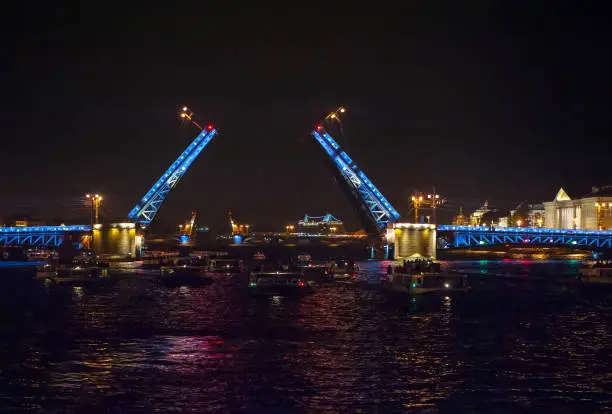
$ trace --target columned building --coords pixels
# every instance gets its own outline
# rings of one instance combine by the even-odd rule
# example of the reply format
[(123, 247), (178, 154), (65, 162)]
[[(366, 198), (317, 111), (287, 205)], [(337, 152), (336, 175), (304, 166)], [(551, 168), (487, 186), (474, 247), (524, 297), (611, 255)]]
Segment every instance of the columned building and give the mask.
[(544, 224), (545, 227), (553, 228), (602, 230), (612, 228), (612, 185), (597, 187), (593, 187), (591, 192), (577, 199), (572, 199), (563, 188), (559, 190), (554, 200), (549, 202), (544, 202), (545, 215)]

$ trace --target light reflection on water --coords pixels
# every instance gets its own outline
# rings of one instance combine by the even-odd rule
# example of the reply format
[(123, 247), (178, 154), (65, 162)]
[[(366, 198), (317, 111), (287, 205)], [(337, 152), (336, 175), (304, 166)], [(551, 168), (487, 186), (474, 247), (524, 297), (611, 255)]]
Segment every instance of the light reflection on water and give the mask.
[[(86, 412), (249, 411), (366, 411), (453, 412), (462, 411), (507, 412), (526, 411), (589, 412), (612, 406), (612, 290), (558, 282), (554, 276), (569, 273), (568, 265), (488, 261), (453, 264), (464, 271), (474, 270), (474, 289), (470, 294), (411, 298), (386, 294), (377, 289), (343, 284), (324, 286), (313, 294), (298, 298), (283, 297), (249, 298), (244, 276), (219, 277), (210, 287), (169, 289), (132, 278), (101, 288), (48, 286), (20, 301), (2, 305), (0, 332), (3, 339), (0, 349), (0, 407), (16, 410)], [(385, 271), (386, 263), (363, 263), (360, 268), (371, 275)]]

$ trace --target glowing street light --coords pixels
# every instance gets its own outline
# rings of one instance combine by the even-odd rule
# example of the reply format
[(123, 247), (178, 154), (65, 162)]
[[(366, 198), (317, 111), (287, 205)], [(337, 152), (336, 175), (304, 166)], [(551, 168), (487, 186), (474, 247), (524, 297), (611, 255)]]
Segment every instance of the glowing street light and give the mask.
[(92, 194), (88, 193), (84, 195), (86, 199), (91, 200), (91, 204), (92, 212), (95, 211), (95, 221), (91, 224), (98, 224), (99, 222), (99, 209), (101, 202), (104, 198), (98, 194)]
[[(197, 122), (193, 120), (194, 113), (188, 107), (184, 106), (183, 105), (182, 110), (182, 111), (180, 115), (181, 118), (185, 118), (187, 119), (202, 131), (204, 128), (200, 126)], [(210, 124), (208, 130), (212, 130), (213, 129)]]
[(346, 111), (347, 110), (343, 107), (339, 107), (339, 108), (332, 112), (328, 114), (325, 118), (326, 120), (329, 119), (333, 119), (339, 122), (340, 124), (340, 119), (339, 114), (344, 114)]

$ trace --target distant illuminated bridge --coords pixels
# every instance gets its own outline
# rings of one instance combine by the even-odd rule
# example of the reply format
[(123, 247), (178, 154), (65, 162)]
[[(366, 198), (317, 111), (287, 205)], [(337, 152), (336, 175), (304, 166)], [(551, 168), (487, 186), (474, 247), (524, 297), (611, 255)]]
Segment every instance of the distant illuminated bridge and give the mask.
[(593, 248), (612, 248), (612, 230), (598, 230), (564, 229), (532, 227), (504, 227), (470, 226), (442, 225), (437, 227), (438, 248), (457, 248), (481, 245), (522, 244), (560, 246), (579, 246)]
[(71, 226), (41, 226), (19, 227), (0, 227), (0, 245), (24, 245), (41, 246), (56, 247), (62, 244), (67, 234), (75, 234), (80, 238), (83, 234), (91, 231), (91, 226), (87, 225), (73, 225)]

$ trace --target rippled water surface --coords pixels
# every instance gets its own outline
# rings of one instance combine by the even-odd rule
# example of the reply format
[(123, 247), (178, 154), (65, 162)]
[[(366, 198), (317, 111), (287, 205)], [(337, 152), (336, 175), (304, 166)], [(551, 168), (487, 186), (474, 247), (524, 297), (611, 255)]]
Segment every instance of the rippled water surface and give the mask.
[[(41, 286), (35, 292), (4, 294), (0, 308), (0, 410), (19, 412), (268, 412), (604, 412), (612, 409), (612, 288), (577, 285), (567, 274), (576, 268), (572, 263), (476, 262), (452, 265), (472, 275), (473, 291), (467, 294), (424, 298), (390, 295), (373, 287), (339, 284), (324, 286), (313, 294), (297, 298), (282, 297), (256, 298), (248, 296), (245, 275), (218, 275), (212, 285), (196, 288), (165, 288), (131, 275), (113, 285), (96, 287)], [(361, 267), (374, 275), (386, 264), (365, 264)]]

